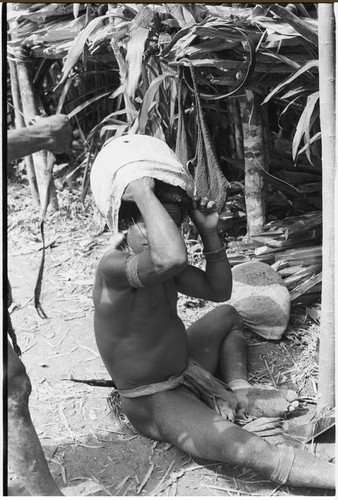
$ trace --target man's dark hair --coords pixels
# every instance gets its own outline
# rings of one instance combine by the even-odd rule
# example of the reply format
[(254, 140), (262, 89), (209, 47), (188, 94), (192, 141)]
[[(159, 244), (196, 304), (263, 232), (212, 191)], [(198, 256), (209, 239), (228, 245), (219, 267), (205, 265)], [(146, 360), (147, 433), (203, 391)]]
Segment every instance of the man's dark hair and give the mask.
[[(159, 180), (155, 179), (155, 188), (154, 192), (156, 196), (162, 204), (169, 203), (175, 203), (179, 205), (181, 210), (182, 222), (187, 216), (190, 203), (190, 199), (186, 192), (182, 188), (165, 183)], [(135, 203), (122, 201), (119, 212), (119, 230), (126, 230), (138, 219), (140, 215), (140, 211)]]

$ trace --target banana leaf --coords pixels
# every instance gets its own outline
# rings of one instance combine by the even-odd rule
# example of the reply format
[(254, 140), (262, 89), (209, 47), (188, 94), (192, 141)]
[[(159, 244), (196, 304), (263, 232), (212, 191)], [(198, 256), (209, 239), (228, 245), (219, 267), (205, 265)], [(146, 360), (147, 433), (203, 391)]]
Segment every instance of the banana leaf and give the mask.
[(63, 84), (67, 78), (69, 73), (78, 60), (82, 53), (86, 42), (91, 32), (105, 19), (110, 16), (105, 15), (93, 19), (78, 35), (74, 41), (69, 51), (62, 70), (62, 77), (58, 85), (59, 86)]
[[(288, 64), (292, 68), (297, 70), (301, 68), (301, 65), (294, 60), (290, 59), (290, 58), (278, 53), (274, 53), (270, 51), (262, 51), (261, 50), (260, 55), (266, 55), (271, 58), (274, 58), (284, 63)], [(257, 63), (259, 61), (258, 57), (257, 59)]]
[(316, 46), (318, 45), (318, 36), (317, 32), (308, 22), (301, 19), (290, 11), (284, 7), (280, 5), (275, 4), (270, 6), (270, 10), (276, 14), (284, 21), (288, 23), (304, 38)]
[(317, 132), (314, 136), (312, 136), (308, 142), (307, 142), (303, 148), (299, 150), (298, 155), (300, 155), (312, 144), (318, 140), (321, 139), (321, 132)]
[[(17, 3), (15, 5), (15, 9), (9, 9), (7, 13), (7, 20), (10, 21), (14, 20), (18, 22), (23, 21), (27, 21), (28, 18), (30, 22), (44, 23), (46, 18), (52, 16), (54, 17), (59, 16), (63, 16), (72, 13), (73, 8), (72, 4), (67, 5), (67, 4), (54, 3), (44, 4), (39, 3), (30, 5)], [(81, 5), (80, 9), (86, 8), (80, 4)]]
[(194, 17), (186, 6), (178, 4), (167, 4), (168, 10), (170, 14), (177, 22), (180, 28), (184, 28), (192, 25), (196, 23), (196, 21)]
[(284, 94), (279, 97), (282, 99), (288, 99), (292, 98), (296, 96), (306, 95), (315, 91), (318, 90), (318, 82), (316, 79), (313, 83), (309, 82), (308, 81), (306, 85), (302, 85), (288, 91)]
[(314, 68), (318, 68), (318, 60), (310, 60), (310, 61), (297, 71), (294, 73), (271, 91), (265, 99), (264, 98), (263, 104), (267, 103), (268, 101), (278, 93), (285, 87), (291, 83), (300, 76), (307, 72), (311, 69)]
[(130, 36), (134, 30), (136, 30), (141, 27), (142, 28), (148, 28), (151, 24), (154, 15), (154, 11), (145, 4), (141, 4), (136, 6), (136, 8), (140, 10), (138, 12), (133, 20), (129, 22), (128, 33)]
[(161, 84), (168, 75), (160, 75), (152, 81), (144, 97), (143, 103), (140, 111), (139, 118), (139, 133), (144, 134), (149, 115), (150, 110), (154, 103), (154, 98)]
[(78, 106), (69, 113), (68, 112), (68, 117), (71, 118), (75, 116), (84, 109), (100, 99), (101, 99), (104, 97), (106, 97), (111, 94), (111, 90), (107, 92), (105, 92), (103, 93), (90, 99)]
[(292, 107), (301, 96), (300, 95), (296, 97), (291, 101), (290, 101), (281, 113), (279, 118), (278, 121), (279, 122), (281, 117), (287, 112), (290, 107)]
[[(298, 122), (292, 145), (292, 155), (294, 160), (296, 158), (298, 149), (303, 136), (305, 136), (305, 141), (308, 145), (310, 140), (311, 120), (313, 120), (313, 113), (316, 105), (319, 99), (319, 92), (316, 92), (308, 96), (306, 105)], [(311, 162), (309, 151), (309, 148), (306, 148), (306, 153), (309, 160)]]
[(141, 74), (142, 61), (143, 59), (145, 44), (149, 34), (149, 29), (142, 27), (138, 27), (133, 30), (129, 41), (127, 46), (127, 50), (126, 61), (128, 65), (128, 71), (126, 79), (126, 92), (129, 97), (134, 97), (138, 84)]
[(127, 123), (119, 123), (121, 124), (116, 124), (108, 125), (104, 126), (100, 131), (100, 138), (102, 139), (106, 133), (111, 131), (115, 131), (114, 138), (116, 138), (122, 135), (129, 126), (129, 124)]

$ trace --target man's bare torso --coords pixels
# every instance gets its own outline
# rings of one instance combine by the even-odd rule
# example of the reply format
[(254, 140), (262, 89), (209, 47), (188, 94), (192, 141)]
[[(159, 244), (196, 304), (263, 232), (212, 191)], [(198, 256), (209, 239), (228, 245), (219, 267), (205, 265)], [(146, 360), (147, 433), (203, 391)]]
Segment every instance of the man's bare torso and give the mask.
[(177, 293), (174, 277), (163, 283), (144, 288), (120, 288), (108, 287), (99, 267), (96, 276), (93, 293), (95, 307), (94, 326), (99, 349), (103, 338), (105, 346), (102, 356), (106, 366), (111, 376), (119, 389), (131, 389), (139, 386), (163, 381), (172, 376), (178, 375), (185, 369), (187, 360), (187, 343), (185, 327), (177, 314)]

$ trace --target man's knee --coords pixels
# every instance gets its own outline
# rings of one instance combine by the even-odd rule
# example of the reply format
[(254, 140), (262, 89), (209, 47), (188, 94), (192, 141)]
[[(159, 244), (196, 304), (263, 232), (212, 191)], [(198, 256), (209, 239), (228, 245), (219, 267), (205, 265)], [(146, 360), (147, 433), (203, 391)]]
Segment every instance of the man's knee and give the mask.
[(229, 326), (228, 331), (229, 331), (236, 328), (237, 329), (243, 332), (244, 332), (244, 324), (242, 318), (234, 307), (228, 304), (220, 305), (217, 309), (219, 314), (223, 320), (224, 324), (230, 325)]

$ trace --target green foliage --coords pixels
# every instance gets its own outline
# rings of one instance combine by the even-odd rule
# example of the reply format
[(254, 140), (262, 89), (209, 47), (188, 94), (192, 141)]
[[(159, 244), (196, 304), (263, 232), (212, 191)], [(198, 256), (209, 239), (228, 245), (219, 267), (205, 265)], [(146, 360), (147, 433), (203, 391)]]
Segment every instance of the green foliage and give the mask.
[[(68, 113), (77, 131), (78, 155), (72, 159), (89, 173), (91, 162), (104, 143), (114, 137), (128, 133), (144, 133), (164, 139), (172, 146), (175, 142), (178, 115), (177, 90), (178, 71), (181, 67), (184, 78), (183, 96), (185, 100), (185, 115), (189, 123), (189, 133), (195, 140), (195, 103), (188, 71), (190, 63), (195, 69), (197, 84), (207, 119), (215, 133), (231, 134), (231, 101), (226, 96), (237, 95), (239, 88), (268, 93), (264, 103), (277, 99), (285, 102), (284, 116), (297, 104), (302, 107), (295, 131), (292, 150), (294, 159), (304, 151), (310, 162), (312, 145), (320, 136), (317, 125), (318, 105), (317, 19), (306, 16), (306, 8), (299, 8), (300, 15), (295, 15), (286, 7), (275, 4), (262, 8), (258, 15), (250, 5), (236, 9), (226, 5), (188, 4), (18, 4), (8, 18), (18, 23), (9, 48), (13, 51), (17, 45), (29, 46), (40, 64), (45, 56), (54, 58), (45, 66), (34, 64), (34, 70), (39, 76), (43, 105), (48, 101), (55, 110)], [(215, 145), (219, 156), (235, 158), (225, 141)]]

